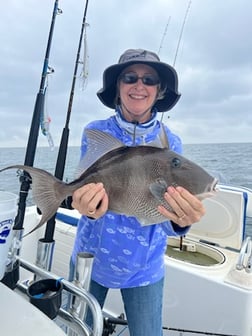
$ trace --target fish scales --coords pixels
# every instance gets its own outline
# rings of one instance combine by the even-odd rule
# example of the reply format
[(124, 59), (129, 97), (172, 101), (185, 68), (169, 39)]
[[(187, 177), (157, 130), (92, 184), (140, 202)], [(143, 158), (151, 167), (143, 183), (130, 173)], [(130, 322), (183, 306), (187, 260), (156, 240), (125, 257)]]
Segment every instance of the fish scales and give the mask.
[(82, 184), (93, 182), (102, 182), (109, 196), (109, 209), (115, 212), (138, 217), (143, 224), (152, 224), (158, 222), (163, 221), (164, 217), (157, 211), (157, 207), (160, 202), (152, 194), (149, 188), (150, 184), (155, 182), (159, 176), (165, 176), (165, 169), (167, 165), (165, 161), (166, 157), (166, 150), (153, 147), (140, 146), (138, 147), (126, 147), (115, 150), (103, 157), (79, 178), (85, 182)]

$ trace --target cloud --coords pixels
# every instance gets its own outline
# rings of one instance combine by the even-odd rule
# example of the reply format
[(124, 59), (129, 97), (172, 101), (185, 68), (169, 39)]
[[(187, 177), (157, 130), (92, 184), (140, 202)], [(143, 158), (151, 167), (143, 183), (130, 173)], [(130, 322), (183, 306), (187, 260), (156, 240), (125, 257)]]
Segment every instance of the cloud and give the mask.
[[(69, 126), (70, 130), (70, 144), (79, 146), (83, 127), (91, 120), (108, 117), (113, 111), (103, 106), (96, 97), (96, 93), (102, 85), (102, 72), (108, 66), (117, 62), (120, 55), (125, 49), (141, 47), (158, 52), (160, 49), (160, 58), (165, 62), (174, 63), (179, 76), (179, 89), (182, 94), (180, 101), (173, 109), (164, 115), (164, 122), (182, 137), (183, 143), (232, 142), (252, 142), (251, 108), (252, 104), (252, 62), (251, 58), (252, 46), (250, 42), (251, 31), (250, 16), (252, 5), (251, 0), (225, 0), (221, 1), (205, 0), (192, 0), (188, 8), (189, 1), (161, 0), (140, 0), (136, 2), (109, 0), (107, 1), (90, 1), (87, 14), (87, 21), (88, 78), (85, 90), (81, 90), (81, 81), (77, 77)], [(26, 0), (25, 3), (15, 0), (0, 3), (1, 18), (0, 23), (1, 42), (0, 85), (0, 111), (1, 125), (0, 136), (1, 146), (26, 146), (35, 102), (39, 87), (53, 8), (53, 1), (45, 0), (39, 3), (35, 0)], [(48, 78), (46, 109), (52, 120), (50, 128), (55, 144), (59, 144), (67, 113), (75, 63), (85, 2), (80, 2), (63, 0), (58, 3), (64, 14), (56, 17), (49, 64), (55, 71)], [(38, 146), (47, 145), (46, 139), (40, 132)], [(183, 21), (189, 8), (181, 40), (179, 40)], [(78, 66), (78, 77), (82, 67)], [(177, 47), (178, 53), (175, 59)]]

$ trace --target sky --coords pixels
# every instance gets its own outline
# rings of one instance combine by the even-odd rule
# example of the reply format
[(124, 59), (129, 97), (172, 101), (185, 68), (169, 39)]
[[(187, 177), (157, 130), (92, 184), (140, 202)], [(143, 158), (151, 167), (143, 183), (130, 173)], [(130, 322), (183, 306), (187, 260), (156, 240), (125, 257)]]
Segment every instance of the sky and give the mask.
[[(164, 113), (163, 120), (173, 131), (179, 135), (185, 144), (206, 143), (252, 142), (252, 19), (252, 0), (140, 0), (136, 1), (106, 0), (89, 0), (86, 21), (86, 42), (82, 44), (80, 59), (87, 55), (86, 80), (84, 84), (80, 77), (84, 67), (79, 63), (69, 126), (70, 131), (69, 145), (79, 146), (83, 128), (91, 120), (108, 118), (114, 111), (103, 106), (95, 94), (102, 86), (102, 75), (105, 68), (118, 62), (119, 56), (128, 48), (143, 48), (158, 53), (162, 61), (174, 65), (179, 77), (179, 91), (182, 97), (171, 111)], [(9, 0), (0, 2), (0, 50), (1, 54), (0, 71), (0, 147), (15, 147), (26, 146), (36, 98), (39, 89), (54, 4), (54, 0)], [(50, 130), (55, 147), (59, 145), (62, 132), (65, 125), (84, 11), (86, 2), (81, 0), (61, 0), (58, 7), (64, 12), (56, 17), (48, 65), (55, 71), (47, 77), (47, 94), (45, 106), (45, 116), (51, 117)], [(40, 131), (37, 146), (48, 146), (47, 138)]]

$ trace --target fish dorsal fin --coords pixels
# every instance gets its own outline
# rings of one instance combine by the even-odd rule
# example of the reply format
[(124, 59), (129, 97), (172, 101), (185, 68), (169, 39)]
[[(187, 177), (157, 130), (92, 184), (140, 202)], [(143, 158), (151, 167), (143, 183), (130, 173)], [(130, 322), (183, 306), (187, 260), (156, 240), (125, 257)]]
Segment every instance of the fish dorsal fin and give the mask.
[(165, 127), (161, 122), (161, 126), (159, 136), (161, 141), (162, 147), (162, 148), (166, 148), (169, 149), (169, 143), (166, 131), (165, 132)]
[(107, 153), (118, 148), (126, 146), (122, 142), (114, 137), (108, 133), (99, 130), (91, 129), (85, 129), (84, 133), (87, 139), (87, 150), (84, 156), (80, 161), (79, 165), (77, 169), (76, 175), (79, 176), (88, 168), (101, 157)]
[(165, 132), (165, 127), (161, 122), (160, 126), (160, 130), (158, 136), (154, 140), (150, 142), (145, 144), (147, 146), (155, 147), (160, 148), (164, 148), (169, 149), (169, 143), (166, 131)]

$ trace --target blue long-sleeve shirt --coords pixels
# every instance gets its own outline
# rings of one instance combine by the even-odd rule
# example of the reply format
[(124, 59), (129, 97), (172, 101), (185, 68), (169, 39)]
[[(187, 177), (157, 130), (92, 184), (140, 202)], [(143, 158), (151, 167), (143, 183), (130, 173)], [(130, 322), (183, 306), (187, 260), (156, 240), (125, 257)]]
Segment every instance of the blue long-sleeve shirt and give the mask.
[[(84, 251), (94, 253), (94, 259), (92, 273), (92, 279), (104, 286), (110, 288), (125, 288), (143, 286), (153, 283), (161, 279), (164, 275), (164, 258), (167, 242), (167, 236), (184, 235), (188, 229), (180, 228), (179, 226), (168, 221), (158, 224), (146, 226), (142, 226), (135, 217), (129, 217), (108, 211), (105, 215), (96, 220), (83, 216), (79, 220), (72, 258), (74, 264), (77, 254)], [(159, 139), (161, 126), (155, 115), (150, 121), (145, 124), (136, 125), (128, 123), (121, 118), (119, 113), (105, 120), (95, 121), (89, 124), (87, 128), (97, 129), (109, 133), (128, 146), (132, 146), (141, 145), (152, 142), (159, 143)], [(180, 138), (174, 134), (166, 127), (165, 128), (170, 149), (180, 153), (182, 148)], [(81, 159), (85, 156), (87, 145), (86, 138), (83, 132), (81, 151)]]

